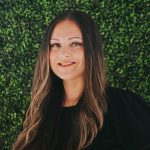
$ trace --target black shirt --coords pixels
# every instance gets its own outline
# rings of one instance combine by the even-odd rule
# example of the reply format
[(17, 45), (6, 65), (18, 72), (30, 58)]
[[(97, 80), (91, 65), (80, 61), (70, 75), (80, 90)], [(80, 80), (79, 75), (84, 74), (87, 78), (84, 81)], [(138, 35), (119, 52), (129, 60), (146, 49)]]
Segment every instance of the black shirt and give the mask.
[[(104, 123), (102, 129), (98, 132), (96, 137), (93, 141), (85, 150), (150, 150), (150, 108), (145, 102), (145, 101), (138, 96), (132, 92), (128, 90), (124, 90), (117, 88), (107, 88), (106, 92), (109, 101), (108, 106), (108, 111), (104, 116)], [(62, 144), (65, 143), (65, 138), (67, 134), (69, 137), (69, 132), (71, 132), (69, 129), (69, 115), (71, 112), (76, 106), (72, 106), (70, 107), (63, 107), (62, 110), (60, 121), (60, 137), (56, 149), (62, 150), (62, 146), (64, 150), (66, 146)]]

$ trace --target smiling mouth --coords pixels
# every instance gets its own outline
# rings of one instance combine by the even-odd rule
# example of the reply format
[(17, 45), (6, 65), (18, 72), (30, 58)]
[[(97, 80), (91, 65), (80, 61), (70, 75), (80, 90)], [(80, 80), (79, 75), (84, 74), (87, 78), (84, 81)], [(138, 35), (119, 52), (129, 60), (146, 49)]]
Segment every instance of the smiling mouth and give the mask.
[(59, 63), (58, 62), (59, 66), (63, 67), (67, 67), (72, 65), (76, 63), (74, 62), (70, 62), (72, 63)]

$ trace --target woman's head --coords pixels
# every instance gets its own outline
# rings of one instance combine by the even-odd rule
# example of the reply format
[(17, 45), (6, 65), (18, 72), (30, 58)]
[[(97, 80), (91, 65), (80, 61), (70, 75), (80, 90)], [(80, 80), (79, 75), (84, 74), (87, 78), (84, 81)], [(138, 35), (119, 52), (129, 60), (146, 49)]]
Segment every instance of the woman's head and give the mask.
[[(74, 11), (70, 10), (60, 13), (56, 18), (52, 20), (45, 33), (35, 68), (32, 88), (32, 92), (30, 104), (26, 114), (26, 118), (23, 124), (23, 130), (20, 134), (14, 146), (13, 150), (22, 149), (37, 149), (40, 147), (47, 149), (53, 149), (57, 142), (58, 136), (58, 126), (59, 122), (60, 110), (62, 105), (63, 95), (64, 92), (62, 79), (65, 80), (74, 78), (72, 70), (75, 72), (75, 77), (79, 76), (84, 78), (84, 90), (82, 95), (77, 104), (76, 109), (74, 113), (75, 116), (73, 121), (80, 124), (72, 124), (70, 139), (67, 143), (67, 149), (78, 150), (90, 144), (96, 135), (98, 130), (102, 128), (103, 122), (103, 115), (107, 110), (107, 105), (104, 97), (106, 81), (105, 80), (105, 70), (104, 55), (102, 47), (102, 41), (101, 36), (99, 32), (99, 28), (91, 17), (83, 12), (79, 11)], [(72, 66), (68, 66), (73, 69), (70, 71), (66, 69), (58, 68), (59, 63), (66, 63), (62, 61), (76, 62)], [(77, 36), (76, 41), (74, 41), (75, 39), (68, 40), (70, 33), (74, 34), (71, 36)], [(98, 126), (96, 125), (98, 120)], [(74, 29), (76, 32), (75, 34)]]
[(82, 35), (81, 31), (77, 24), (74, 21), (70, 20), (63, 20), (65, 21), (60, 21), (60, 22), (56, 24), (53, 30), (50, 40), (50, 66), (53, 72), (60, 78), (64, 80), (70, 81), (71, 80), (77, 80), (75, 81), (83, 80), (84, 78), (85, 61), (84, 58), (84, 49)]
[[(42, 46), (41, 50), (45, 50), (47, 54), (49, 49), (50, 53), (50, 55), (53, 48), (51, 46), (52, 44), (57, 43), (57, 41), (51, 40), (52, 36), (57, 36), (58, 34), (52, 35), (55, 33), (56, 29), (60, 28), (59, 34), (63, 34), (67, 31), (66, 38), (70, 36), (76, 35), (75, 30), (73, 30), (73, 27), (76, 26), (74, 29), (78, 29), (79, 36), (82, 37), (82, 41), (76, 41), (81, 43), (82, 45), (83, 43), (82, 48), (84, 48), (84, 64), (82, 61), (82, 70), (85, 69), (84, 75), (84, 79), (86, 80), (90, 77), (91, 79), (97, 71), (100, 73), (101, 77), (101, 84), (104, 85), (105, 83), (105, 70), (104, 55), (102, 45), (102, 39), (97, 25), (91, 17), (83, 12), (74, 10), (67, 10), (69, 11), (65, 11), (60, 14), (53, 20), (52, 21), (47, 29), (47, 30), (44, 37)], [(56, 61), (56, 63), (63, 62), (63, 59), (66, 60), (63, 58)], [(72, 58), (68, 58), (68, 61), (73, 61)], [(63, 79), (64, 78), (55, 73), (57, 75), (61, 78)], [(68, 31), (66, 26), (64, 24), (68, 25)], [(66, 43), (62, 41), (60, 44), (64, 43), (65, 44)], [(51, 70), (53, 70), (53, 72), (56, 67)], [(67, 52), (69, 55), (69, 50)], [(80, 61), (78, 60), (74, 59), (76, 60), (74, 61)], [(65, 68), (66, 70), (70, 68)], [(62, 38), (64, 41), (63, 37)], [(50, 57), (51, 59), (51, 54)], [(73, 65), (72, 68), (73, 70)]]

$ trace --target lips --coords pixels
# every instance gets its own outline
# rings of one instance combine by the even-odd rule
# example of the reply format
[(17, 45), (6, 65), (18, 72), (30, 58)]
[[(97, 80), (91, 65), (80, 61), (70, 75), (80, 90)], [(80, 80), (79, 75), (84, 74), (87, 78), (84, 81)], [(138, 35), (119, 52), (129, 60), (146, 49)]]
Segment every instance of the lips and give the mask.
[(74, 63), (76, 62), (71, 62), (67, 63), (59, 63), (59, 65), (69, 65)]
[(67, 67), (72, 65), (76, 63), (74, 62), (62, 62), (57, 64), (61, 67)]

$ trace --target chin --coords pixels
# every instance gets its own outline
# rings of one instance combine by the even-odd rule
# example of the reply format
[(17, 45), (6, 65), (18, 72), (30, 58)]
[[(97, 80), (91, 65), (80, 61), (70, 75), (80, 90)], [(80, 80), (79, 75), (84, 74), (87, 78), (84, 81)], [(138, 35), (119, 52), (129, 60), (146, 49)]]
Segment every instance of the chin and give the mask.
[(71, 80), (77, 78), (73, 75), (67, 75), (69, 74), (64, 75), (60, 74), (62, 75), (57, 75), (60, 79), (64, 80), (68, 81), (66, 80)]
[(73, 79), (73, 77), (63, 76), (58, 76), (60, 79), (65, 80), (69, 80)]

